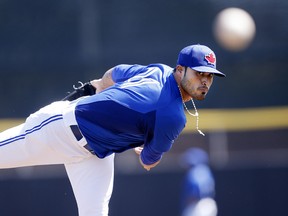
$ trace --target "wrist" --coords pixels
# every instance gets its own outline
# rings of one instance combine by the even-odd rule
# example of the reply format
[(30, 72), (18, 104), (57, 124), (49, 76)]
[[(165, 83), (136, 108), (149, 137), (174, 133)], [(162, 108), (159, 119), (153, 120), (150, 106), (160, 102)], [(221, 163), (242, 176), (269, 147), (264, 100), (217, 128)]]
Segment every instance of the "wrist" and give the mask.
[(140, 164), (144, 167), (142, 168), (147, 169), (145, 170), (150, 171), (150, 169), (156, 167), (160, 162), (160, 160), (152, 164), (146, 165), (148, 164), (144, 164), (141, 158), (141, 154), (139, 157)]

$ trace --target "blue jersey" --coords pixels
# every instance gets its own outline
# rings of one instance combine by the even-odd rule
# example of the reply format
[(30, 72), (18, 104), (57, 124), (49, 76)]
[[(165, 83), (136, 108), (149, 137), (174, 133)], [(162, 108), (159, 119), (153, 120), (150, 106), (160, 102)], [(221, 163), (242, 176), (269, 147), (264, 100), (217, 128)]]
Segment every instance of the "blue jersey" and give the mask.
[(79, 101), (75, 109), (75, 114), (77, 122), (82, 133), (90, 146), (99, 158), (103, 158), (113, 153), (121, 152), (144, 144), (144, 148), (141, 154), (141, 158), (144, 164), (152, 164), (161, 159), (163, 153), (170, 149), (174, 141), (185, 127), (186, 119), (183, 108), (181, 96), (176, 82), (173, 75), (173, 68), (162, 64), (152, 64), (147, 66), (137, 65), (119, 65), (114, 68), (112, 72), (112, 78), (115, 84), (98, 94), (88, 97), (86, 97)]

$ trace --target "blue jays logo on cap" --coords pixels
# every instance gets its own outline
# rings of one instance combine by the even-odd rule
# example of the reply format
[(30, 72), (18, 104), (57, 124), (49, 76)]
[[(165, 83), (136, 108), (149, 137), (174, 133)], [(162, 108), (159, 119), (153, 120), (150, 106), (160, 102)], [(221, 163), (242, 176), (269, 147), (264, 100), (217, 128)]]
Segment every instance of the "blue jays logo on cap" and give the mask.
[(207, 55), (205, 55), (205, 61), (206, 59), (208, 63), (214, 65), (216, 64), (216, 58), (214, 54), (215, 53), (210, 53)]
[(191, 45), (184, 48), (180, 51), (177, 62), (177, 65), (185, 66), (197, 71), (204, 72), (212, 73), (219, 76), (225, 77), (226, 75), (216, 69), (216, 56), (214, 52), (208, 47), (203, 45), (198, 44), (196, 45)]

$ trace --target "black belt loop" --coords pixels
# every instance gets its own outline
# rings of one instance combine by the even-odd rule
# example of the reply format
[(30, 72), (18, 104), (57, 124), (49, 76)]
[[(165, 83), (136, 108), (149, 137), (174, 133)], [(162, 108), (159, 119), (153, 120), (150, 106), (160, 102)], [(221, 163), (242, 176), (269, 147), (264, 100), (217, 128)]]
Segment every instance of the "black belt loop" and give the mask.
[(78, 142), (79, 141), (83, 138), (83, 136), (80, 131), (80, 130), (77, 125), (70, 125), (71, 130)]
[[(80, 141), (83, 137), (83, 136), (78, 126), (79, 125), (70, 125), (71, 130), (77, 141)], [(95, 155), (95, 153), (93, 149), (89, 146), (89, 144), (84, 145), (86, 146), (82, 146), (90, 152)]]

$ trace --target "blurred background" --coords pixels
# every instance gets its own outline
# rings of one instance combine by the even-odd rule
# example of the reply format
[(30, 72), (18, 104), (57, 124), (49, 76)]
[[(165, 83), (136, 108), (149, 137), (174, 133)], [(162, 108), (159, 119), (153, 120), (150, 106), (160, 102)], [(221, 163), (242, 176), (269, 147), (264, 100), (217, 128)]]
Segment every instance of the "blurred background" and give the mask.
[[(1, 96), (0, 129), (4, 130), (23, 121), (26, 116), (47, 104), (64, 97), (78, 81), (86, 81), (101, 77), (107, 69), (121, 63), (138, 64), (163, 63), (174, 67), (180, 50), (187, 45), (198, 43), (207, 45), (214, 50), (217, 56), (217, 68), (227, 74), (227, 79), (215, 78), (214, 83), (205, 101), (195, 102), (200, 114), (200, 128), (207, 136), (201, 136), (195, 129), (195, 119), (191, 116), (187, 115), (187, 127), (158, 167), (149, 172), (144, 171), (132, 151), (116, 156), (114, 192), (110, 204), (110, 216), (157, 216), (161, 215), (172, 216), (181, 215), (180, 208), (181, 191), (186, 170), (179, 163), (181, 154), (191, 147), (200, 147), (208, 153), (211, 167), (215, 180), (215, 198), (220, 216), (288, 215), (288, 84), (288, 71), (286, 66), (288, 53), (288, 2), (284, 0), (225, 1), (221, 0), (155, 0), (151, 1), (127, 0), (118, 1), (112, 0), (101, 1), (97, 0), (0, 0), (0, 68)], [(32, 167), (6, 170), (0, 170), (0, 214), (6, 216), (31, 215), (52, 216), (77, 216), (77, 209), (75, 199), (63, 166)], [(218, 13), (228, 7), (236, 7), (246, 10), (252, 17), (256, 25), (256, 33), (251, 43), (247, 48), (237, 51), (226, 49), (218, 43), (213, 32), (213, 26)]]

